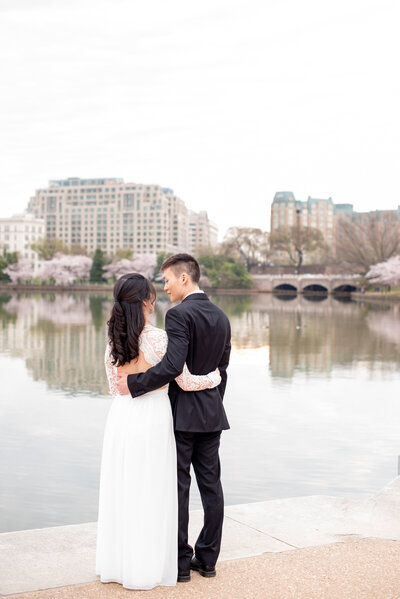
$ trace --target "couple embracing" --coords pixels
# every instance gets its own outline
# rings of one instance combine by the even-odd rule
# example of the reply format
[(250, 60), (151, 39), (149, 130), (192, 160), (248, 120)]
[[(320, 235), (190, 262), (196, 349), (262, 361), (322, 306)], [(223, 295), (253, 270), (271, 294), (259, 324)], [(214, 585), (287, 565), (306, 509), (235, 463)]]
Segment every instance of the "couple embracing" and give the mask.
[[(165, 331), (152, 325), (149, 317), (154, 311), (156, 292), (151, 283), (139, 274), (126, 274), (116, 282), (114, 289), (114, 304), (108, 324), (108, 342), (105, 358), (106, 370), (111, 393), (114, 397), (107, 419), (104, 436), (100, 483), (96, 570), (102, 582), (117, 582), (130, 589), (149, 589), (159, 585), (173, 586), (178, 582), (189, 582), (191, 569), (206, 577), (216, 576), (215, 566), (220, 550), (224, 512), (223, 495), (220, 478), (219, 448), (221, 431), (229, 428), (223, 405), (230, 351), (230, 327), (228, 318), (199, 288), (200, 270), (197, 261), (189, 254), (178, 254), (167, 259), (162, 266), (165, 290), (174, 306), (166, 313)], [(188, 542), (190, 471), (191, 464), (194, 470), (204, 510), (204, 524), (193, 549)]]

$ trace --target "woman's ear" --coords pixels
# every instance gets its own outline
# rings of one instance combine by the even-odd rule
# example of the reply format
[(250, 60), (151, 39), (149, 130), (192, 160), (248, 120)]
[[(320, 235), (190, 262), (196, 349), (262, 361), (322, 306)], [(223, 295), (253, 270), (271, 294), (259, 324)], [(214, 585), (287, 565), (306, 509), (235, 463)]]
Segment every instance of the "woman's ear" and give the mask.
[(142, 302), (143, 310), (145, 314), (149, 314), (153, 313), (154, 309), (154, 305), (152, 304), (151, 300), (147, 299), (149, 300), (143, 300)]

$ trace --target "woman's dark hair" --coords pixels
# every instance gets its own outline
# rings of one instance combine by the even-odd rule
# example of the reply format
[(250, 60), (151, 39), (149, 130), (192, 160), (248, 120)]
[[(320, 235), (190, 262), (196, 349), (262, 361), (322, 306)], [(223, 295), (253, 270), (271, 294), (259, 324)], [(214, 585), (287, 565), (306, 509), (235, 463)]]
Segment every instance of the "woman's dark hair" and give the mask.
[(122, 366), (134, 359), (139, 355), (139, 337), (145, 325), (145, 320), (143, 312), (142, 302), (151, 299), (156, 298), (156, 292), (154, 287), (150, 281), (140, 274), (136, 273), (131, 273), (122, 276), (115, 284), (113, 292), (114, 296), (114, 303), (108, 323), (108, 337), (110, 345), (110, 351), (112, 358), (112, 363), (116, 366)]

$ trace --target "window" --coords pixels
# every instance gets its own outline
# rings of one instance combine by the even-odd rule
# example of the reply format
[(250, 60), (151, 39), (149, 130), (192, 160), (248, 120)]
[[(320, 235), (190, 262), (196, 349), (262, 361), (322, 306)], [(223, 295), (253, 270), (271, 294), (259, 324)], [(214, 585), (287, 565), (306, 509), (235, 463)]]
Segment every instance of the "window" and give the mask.
[(56, 198), (51, 196), (50, 195), (47, 199), (47, 211), (50, 212), (55, 212), (56, 210)]
[(123, 203), (124, 201), (123, 205), (125, 209), (128, 208), (133, 208), (134, 204), (134, 194), (124, 194)]

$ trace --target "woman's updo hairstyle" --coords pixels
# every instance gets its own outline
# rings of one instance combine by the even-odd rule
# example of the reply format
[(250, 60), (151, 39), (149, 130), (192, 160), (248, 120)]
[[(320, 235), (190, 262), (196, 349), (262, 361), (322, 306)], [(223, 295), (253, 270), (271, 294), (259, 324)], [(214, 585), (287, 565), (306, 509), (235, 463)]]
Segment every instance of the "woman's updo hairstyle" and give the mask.
[(110, 351), (112, 358), (112, 363), (116, 366), (122, 366), (139, 356), (139, 337), (145, 325), (145, 320), (143, 310), (142, 302), (156, 297), (156, 292), (154, 287), (150, 281), (140, 274), (136, 273), (131, 273), (122, 276), (115, 284), (113, 292), (114, 296), (114, 303), (108, 323), (108, 337), (110, 345)]

